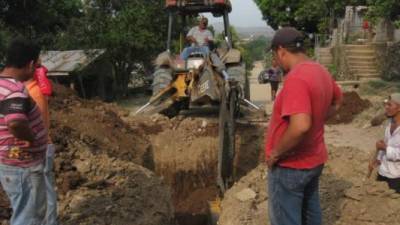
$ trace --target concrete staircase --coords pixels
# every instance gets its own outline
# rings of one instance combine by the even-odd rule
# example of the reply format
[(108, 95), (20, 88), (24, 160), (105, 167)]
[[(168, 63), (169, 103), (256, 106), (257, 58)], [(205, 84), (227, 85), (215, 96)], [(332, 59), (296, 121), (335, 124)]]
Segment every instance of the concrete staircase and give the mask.
[(351, 72), (360, 80), (370, 80), (379, 79), (380, 75), (377, 66), (375, 48), (371, 45), (345, 45), (346, 58), (348, 66)]
[(316, 51), (316, 57), (318, 62), (326, 67), (333, 65), (333, 57), (331, 52), (332, 48), (328, 47), (324, 47), (326, 48), (317, 48)]

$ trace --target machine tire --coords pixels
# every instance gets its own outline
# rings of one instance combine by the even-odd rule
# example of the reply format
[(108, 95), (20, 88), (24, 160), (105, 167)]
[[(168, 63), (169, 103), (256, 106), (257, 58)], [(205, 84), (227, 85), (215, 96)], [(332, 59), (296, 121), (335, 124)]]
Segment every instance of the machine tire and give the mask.
[(234, 169), (235, 147), (235, 121), (237, 114), (237, 106), (238, 98), (237, 90), (232, 90), (227, 97), (224, 90), (222, 95), (222, 99), (220, 108), (219, 119), (219, 141), (218, 164), (218, 180), (217, 182), (220, 189), (221, 195), (233, 184), (234, 180)]

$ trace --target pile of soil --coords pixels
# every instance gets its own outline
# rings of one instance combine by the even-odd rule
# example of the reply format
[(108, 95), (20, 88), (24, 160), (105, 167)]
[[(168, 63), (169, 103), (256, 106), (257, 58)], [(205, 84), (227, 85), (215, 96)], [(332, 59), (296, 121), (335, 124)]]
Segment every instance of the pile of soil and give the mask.
[(328, 124), (347, 124), (352, 122), (355, 117), (356, 116), (371, 106), (371, 102), (368, 100), (364, 100), (357, 94), (359, 93), (352, 91), (354, 92), (345, 92), (343, 95), (343, 104), (339, 110), (333, 118), (328, 121)]
[[(50, 101), (51, 117), (51, 127), (50, 132), (52, 140), (56, 147), (55, 172), (59, 206), (60, 223), (68, 225), (84, 224), (125, 225), (129, 224), (156, 225), (173, 224), (174, 212), (171, 199), (170, 189), (162, 180), (149, 170), (154, 168), (150, 142), (146, 134), (140, 128), (131, 126), (122, 119), (130, 114), (114, 105), (96, 101), (88, 101), (80, 99), (70, 89), (55, 85), (55, 95)], [(7, 199), (3, 194), (0, 198), (0, 203), (6, 210), (0, 211), (3, 220), (8, 219), (10, 215)]]
[[(352, 148), (340, 148), (330, 147), (330, 159), (325, 168), (321, 180), (320, 190), (324, 224), (331, 225), (347, 224), (362, 225), (372, 225), (379, 224), (383, 225), (396, 224), (400, 224), (400, 204), (399, 204), (400, 195), (389, 189), (386, 183), (376, 182), (374, 178), (366, 179), (368, 160), (369, 156), (362, 151)], [(234, 185), (234, 187), (227, 192), (222, 203), (222, 211), (219, 223), (221, 225), (240, 225), (265, 224), (268, 219), (268, 204), (267, 206), (268, 195), (266, 191), (267, 179), (267, 169), (264, 165), (260, 165)]]
[[(216, 185), (218, 145), (218, 116), (179, 116), (171, 119), (158, 115), (150, 117), (129, 117), (130, 112), (115, 105), (93, 100), (82, 100), (70, 89), (55, 85), (55, 95), (50, 101), (51, 115), (51, 137), (56, 147), (55, 171), (59, 205), (60, 222), (67, 225), (84, 224), (126, 225), (133, 224), (159, 225), (178, 224), (204, 224), (207, 219), (208, 202), (216, 199), (219, 193)], [(237, 180), (256, 167), (262, 155), (264, 143), (263, 135), (265, 124), (243, 124), (237, 125), (237, 152), (235, 162), (235, 171)], [(0, 204), (5, 206), (0, 212), (1, 219), (8, 219), (11, 211), (6, 197), (0, 193)]]

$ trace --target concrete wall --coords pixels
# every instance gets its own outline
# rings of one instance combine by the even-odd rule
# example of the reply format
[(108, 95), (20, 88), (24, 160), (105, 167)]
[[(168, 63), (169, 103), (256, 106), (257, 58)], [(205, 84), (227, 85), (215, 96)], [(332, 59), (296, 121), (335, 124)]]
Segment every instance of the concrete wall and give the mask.
[(375, 50), (377, 66), (378, 71), (381, 75), (382, 78), (384, 75), (385, 67), (385, 63), (387, 59), (387, 54), (388, 46), (387, 42), (381, 43), (373, 43), (372, 45), (374, 46)]
[(381, 19), (375, 26), (374, 28), (375, 36), (373, 41), (376, 42), (380, 43), (383, 42), (393, 41), (394, 37), (394, 26), (392, 22), (387, 20)]
[(350, 70), (348, 63), (347, 65), (347, 60), (345, 56), (346, 54), (345, 47), (344, 45), (340, 45), (338, 46), (337, 46), (332, 49), (334, 64), (336, 67), (338, 72), (337, 75), (336, 79), (340, 81), (351, 80), (356, 80), (355, 74), (353, 74)]
[(395, 31), (394, 29), (394, 42), (400, 42), (400, 29), (396, 29)]

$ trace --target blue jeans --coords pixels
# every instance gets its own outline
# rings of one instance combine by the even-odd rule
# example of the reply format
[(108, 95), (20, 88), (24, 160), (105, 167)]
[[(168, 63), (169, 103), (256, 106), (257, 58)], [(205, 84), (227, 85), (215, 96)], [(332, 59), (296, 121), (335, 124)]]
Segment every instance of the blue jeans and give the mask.
[(44, 170), (44, 165), (42, 162), (41, 164), (27, 168), (25, 168), (10, 166), (0, 164), (0, 179), (2, 186), (10, 201), (13, 211), (10, 223), (12, 225), (41, 225), (45, 223), (46, 207), (46, 198)]
[(45, 175), (46, 190), (47, 202), (46, 221), (45, 225), (58, 225), (57, 218), (57, 194), (55, 190), (55, 185), (53, 169), (54, 160), (54, 156), (55, 146), (52, 144), (48, 144), (46, 155), (46, 164), (44, 169)]
[(279, 167), (279, 166), (269, 171), (268, 178), (269, 208), (269, 214), (271, 225), (322, 225), (322, 214), (319, 197), (319, 179), (323, 169), (323, 165), (314, 168), (309, 170), (301, 170)]
[(199, 47), (188, 47), (184, 48), (184, 49), (181, 54), (181, 58), (184, 60), (187, 60), (192, 53), (196, 52), (200, 52), (204, 54), (205, 56), (209, 54), (210, 51), (208, 47), (206, 46), (201, 46)]

